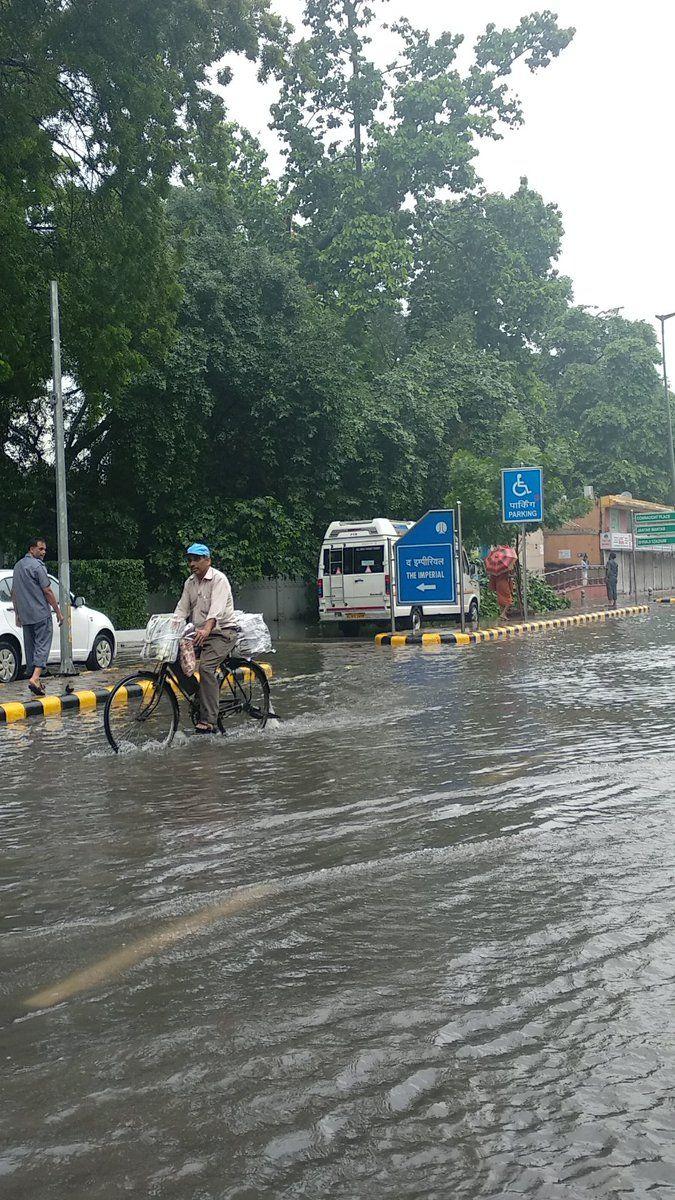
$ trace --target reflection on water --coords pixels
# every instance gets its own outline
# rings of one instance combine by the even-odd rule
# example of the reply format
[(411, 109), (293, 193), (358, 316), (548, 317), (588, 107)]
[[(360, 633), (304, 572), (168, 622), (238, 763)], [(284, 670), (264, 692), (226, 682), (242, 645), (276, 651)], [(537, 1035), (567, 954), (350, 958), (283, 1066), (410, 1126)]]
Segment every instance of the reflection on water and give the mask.
[[(115, 757), (106, 750), (99, 712), (0, 729), (3, 853), (0, 870), (3, 1097), (0, 1173), (6, 1194), (18, 1197), (282, 1197), (535, 1197), (539, 1200), (675, 1194), (672, 1107), (675, 1061), (670, 1015), (674, 1001), (673, 750), (669, 730), (675, 647), (675, 612), (464, 650), (379, 649), (368, 643), (291, 644), (277, 656), (273, 696), (282, 721), (220, 740), (182, 736), (167, 752)], [(79, 982), (64, 998), (48, 990), (73, 976)], [(45, 991), (50, 1008), (26, 1008), (26, 1001)]]

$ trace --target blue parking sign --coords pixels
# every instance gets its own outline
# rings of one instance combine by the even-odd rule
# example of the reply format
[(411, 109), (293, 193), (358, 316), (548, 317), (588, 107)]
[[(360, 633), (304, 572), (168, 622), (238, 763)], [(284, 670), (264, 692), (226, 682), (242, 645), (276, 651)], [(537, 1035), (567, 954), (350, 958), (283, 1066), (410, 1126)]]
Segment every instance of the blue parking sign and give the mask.
[(543, 472), (541, 468), (521, 468), (510, 468), (502, 471), (502, 510), (504, 523), (542, 522), (543, 518)]

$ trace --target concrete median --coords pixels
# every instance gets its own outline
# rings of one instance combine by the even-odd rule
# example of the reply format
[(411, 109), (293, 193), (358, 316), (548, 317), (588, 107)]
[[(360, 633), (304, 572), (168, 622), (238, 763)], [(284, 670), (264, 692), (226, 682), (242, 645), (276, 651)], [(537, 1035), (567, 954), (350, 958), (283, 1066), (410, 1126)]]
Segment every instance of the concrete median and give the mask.
[(650, 612), (649, 605), (635, 605), (621, 608), (562, 616), (541, 620), (523, 622), (463, 633), (458, 631), (438, 631), (407, 633), (381, 633), (376, 635), (375, 640), (378, 645), (393, 647), (411, 645), (454, 645), (465, 646), (516, 637), (531, 633), (603, 621), (630, 616), (642, 615)]
[[(115, 684), (103, 688), (79, 690), (61, 695), (48, 695), (44, 697), (27, 700), (9, 700), (0, 702), (0, 724), (8, 724), (29, 718), (55, 716), (65, 712), (73, 713), (90, 711), (104, 704)], [(140, 696), (144, 690), (141, 683), (127, 685), (117, 693), (116, 704), (124, 703), (130, 698)], [(269, 679), (273, 673), (270, 664), (261, 662), (260, 665)]]

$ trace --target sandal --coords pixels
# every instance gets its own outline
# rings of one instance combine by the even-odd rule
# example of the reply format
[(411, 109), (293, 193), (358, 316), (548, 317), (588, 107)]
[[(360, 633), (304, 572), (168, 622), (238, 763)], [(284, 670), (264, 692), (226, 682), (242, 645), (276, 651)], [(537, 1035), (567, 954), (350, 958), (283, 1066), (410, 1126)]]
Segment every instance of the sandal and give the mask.
[(46, 697), (46, 692), (44, 688), (40, 683), (36, 684), (29, 682), (28, 687), (31, 693), (37, 697)]

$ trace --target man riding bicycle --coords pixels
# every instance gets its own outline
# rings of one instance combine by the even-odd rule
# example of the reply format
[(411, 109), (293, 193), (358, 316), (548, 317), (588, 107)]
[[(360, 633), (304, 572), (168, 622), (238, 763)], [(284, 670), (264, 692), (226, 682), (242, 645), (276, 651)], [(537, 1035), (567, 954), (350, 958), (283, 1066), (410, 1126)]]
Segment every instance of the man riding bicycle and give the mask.
[(209, 734), (216, 733), (220, 690), (216, 669), (233, 649), (239, 631), (235, 621), (233, 600), (231, 587), (225, 574), (212, 567), (209, 547), (200, 543), (194, 543), (187, 548), (187, 560), (191, 574), (185, 583), (175, 614), (195, 624), (194, 644), (201, 652), (199, 663), (199, 681), (200, 719), (195, 727), (198, 733)]

